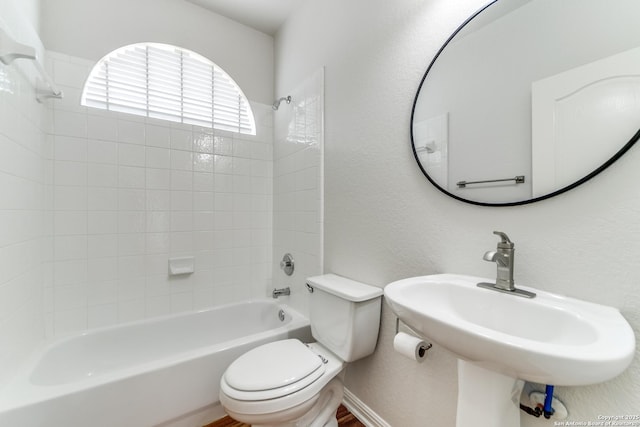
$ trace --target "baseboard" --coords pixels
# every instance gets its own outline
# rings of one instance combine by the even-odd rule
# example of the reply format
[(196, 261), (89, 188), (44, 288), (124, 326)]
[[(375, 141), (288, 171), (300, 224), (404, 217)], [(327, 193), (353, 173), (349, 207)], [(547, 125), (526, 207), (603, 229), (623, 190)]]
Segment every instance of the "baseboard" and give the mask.
[(356, 396), (345, 387), (344, 392), (343, 403), (345, 407), (363, 423), (368, 427), (391, 427), (391, 426)]
[(171, 420), (169, 420), (155, 426), (156, 427), (185, 427), (204, 426), (209, 424), (226, 416), (223, 408), (219, 401), (213, 404), (179, 416)]

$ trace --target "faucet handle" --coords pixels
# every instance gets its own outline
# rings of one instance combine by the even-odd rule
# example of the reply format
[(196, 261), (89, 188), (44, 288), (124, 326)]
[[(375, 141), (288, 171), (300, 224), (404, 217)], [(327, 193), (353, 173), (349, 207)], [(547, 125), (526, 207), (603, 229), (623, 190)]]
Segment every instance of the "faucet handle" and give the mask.
[(501, 238), (501, 242), (499, 243), (498, 244), (498, 248), (508, 249), (512, 249), (514, 247), (514, 243), (510, 240), (506, 233), (499, 231), (493, 231), (493, 233)]

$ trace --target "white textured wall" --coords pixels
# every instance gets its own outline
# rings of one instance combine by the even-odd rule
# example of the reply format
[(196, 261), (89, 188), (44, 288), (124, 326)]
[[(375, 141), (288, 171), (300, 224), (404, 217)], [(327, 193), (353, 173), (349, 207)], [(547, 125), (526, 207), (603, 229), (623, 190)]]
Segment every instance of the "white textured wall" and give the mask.
[[(420, 77), (439, 47), (458, 24), (483, 4), (482, 0), (447, 1), (441, 0), (364, 1), (310, 0), (301, 7), (276, 37), (276, 90), (285, 89), (319, 67), (325, 65), (325, 270), (382, 287), (393, 280), (411, 276), (445, 272), (493, 276), (495, 267), (481, 260), (483, 252), (496, 247), (492, 230), (505, 230), (516, 243), (516, 279), (519, 283), (620, 308), (637, 332), (640, 326), (640, 221), (640, 190), (638, 186), (640, 151), (636, 146), (609, 170), (590, 182), (562, 196), (533, 205), (510, 208), (484, 208), (460, 203), (439, 193), (422, 176), (410, 151), (409, 122), (411, 107)], [(436, 345), (425, 363), (418, 365), (398, 356), (391, 349), (395, 319), (384, 305), (380, 339), (375, 355), (349, 366), (345, 385), (393, 426), (447, 427), (454, 426), (457, 386), (455, 357)], [(594, 386), (556, 389), (575, 421), (594, 421), (598, 415), (637, 413), (640, 407), (639, 366), (637, 359), (623, 375), (607, 383)], [(548, 425), (525, 415), (522, 426)]]
[[(272, 215), (272, 111), (270, 105), (252, 103), (258, 135), (244, 135), (80, 106), (81, 90), (94, 62), (51, 52), (51, 67), (55, 82), (67, 93), (64, 99), (53, 103), (53, 128), (48, 143), (51, 148), (52, 199), (53, 281), (45, 289), (45, 311), (49, 335), (56, 335), (161, 315), (204, 308), (254, 297), (264, 297), (271, 279)], [(195, 256), (195, 273), (185, 277), (169, 277), (167, 259), (177, 256)]]
[(242, 88), (249, 100), (269, 104), (273, 101), (273, 37), (240, 24), (183, 0), (42, 0), (42, 38), (46, 49), (96, 61), (118, 47), (139, 42), (153, 42), (173, 44), (192, 50), (208, 58), (225, 70)]
[[(42, 309), (42, 297), (43, 285), (50, 277), (44, 267), (44, 262), (49, 256), (45, 227), (48, 214), (45, 209), (46, 190), (45, 159), (48, 148), (45, 139), (48, 115), (45, 107), (36, 102), (33, 84), (36, 74), (30, 61), (18, 60), (7, 66), (0, 63), (0, 385), (5, 381), (14, 369), (44, 336)], [(0, 0), (0, 28), (16, 40), (42, 49), (37, 33), (37, 21), (34, 17), (35, 5), (31, 2)]]

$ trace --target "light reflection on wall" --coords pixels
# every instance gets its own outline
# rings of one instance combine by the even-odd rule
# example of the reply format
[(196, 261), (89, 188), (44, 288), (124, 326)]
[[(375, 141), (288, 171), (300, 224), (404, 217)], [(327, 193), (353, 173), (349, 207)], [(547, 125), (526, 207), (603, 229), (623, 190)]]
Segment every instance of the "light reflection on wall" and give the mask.
[(14, 83), (10, 77), (9, 74), (4, 66), (0, 66), (0, 92), (6, 92), (10, 94), (14, 94)]

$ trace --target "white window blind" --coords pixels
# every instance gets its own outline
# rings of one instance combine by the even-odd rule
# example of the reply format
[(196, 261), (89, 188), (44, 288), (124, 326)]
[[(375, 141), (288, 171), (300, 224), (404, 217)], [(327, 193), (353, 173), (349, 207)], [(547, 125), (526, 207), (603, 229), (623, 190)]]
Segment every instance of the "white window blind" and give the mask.
[(82, 105), (91, 107), (224, 130), (246, 134), (256, 134), (254, 117), (247, 99), (233, 79), (219, 67), (202, 56), (188, 50), (164, 44), (142, 43), (123, 47), (112, 52), (99, 61), (90, 74), (85, 85), (82, 97)]

